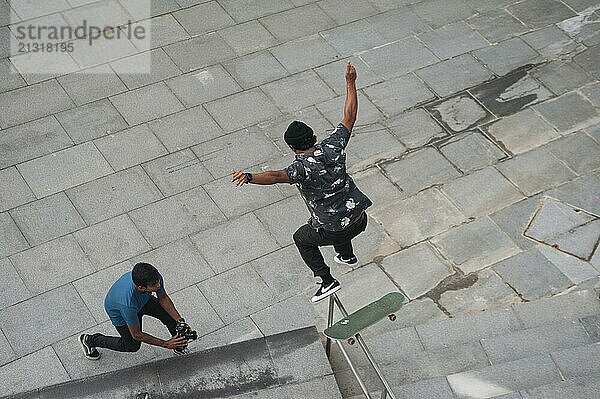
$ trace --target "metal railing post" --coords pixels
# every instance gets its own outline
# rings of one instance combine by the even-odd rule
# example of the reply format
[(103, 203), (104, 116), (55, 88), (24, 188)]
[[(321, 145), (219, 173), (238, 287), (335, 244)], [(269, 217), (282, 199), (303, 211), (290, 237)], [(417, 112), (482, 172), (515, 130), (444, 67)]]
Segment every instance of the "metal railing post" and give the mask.
[[(396, 399), (391, 388), (367, 347), (361, 335), (358, 332), (355, 336), (361, 348), (365, 354), (369, 362), (374, 369), (378, 376), (384, 386), (382, 394), (382, 398), (385, 399), (388, 393), (391, 399)], [(337, 341), (348, 363), (362, 387), (363, 384), (355, 370), (353, 365), (351, 362), (349, 357), (343, 348), (341, 342)], [(335, 293), (331, 296), (344, 317), (349, 316), (343, 305)], [(370, 397), (365, 390), (365, 394), (369, 399)]]
[[(328, 315), (327, 328), (331, 327), (333, 325), (334, 309), (334, 300), (333, 296), (329, 296), (329, 308)], [(326, 354), (328, 358), (330, 357), (331, 347), (331, 340), (328, 336), (327, 338), (326, 345)]]
[(343, 347), (343, 343), (340, 341), (336, 341), (341, 351), (349, 365), (362, 390), (365, 395), (366, 399), (372, 399), (364, 383), (361, 379), (358, 373), (350, 359), (346, 351)]
[(379, 367), (376, 363), (366, 345), (361, 335), (360, 334), (356, 334), (357, 341), (363, 350), (368, 359), (384, 386), (384, 393), (389, 393), (391, 399), (396, 399), (395, 395), (394, 395), (392, 390)]

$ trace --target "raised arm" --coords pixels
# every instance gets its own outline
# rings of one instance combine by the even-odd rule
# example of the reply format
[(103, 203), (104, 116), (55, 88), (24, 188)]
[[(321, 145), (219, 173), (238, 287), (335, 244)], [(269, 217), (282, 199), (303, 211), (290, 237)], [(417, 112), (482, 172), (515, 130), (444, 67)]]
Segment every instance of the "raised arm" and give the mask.
[(351, 132), (356, 120), (358, 107), (358, 103), (355, 80), (356, 82), (356, 71), (354, 66), (349, 62), (347, 63), (345, 75), (346, 81), (346, 98), (344, 108), (344, 115), (341, 123)]

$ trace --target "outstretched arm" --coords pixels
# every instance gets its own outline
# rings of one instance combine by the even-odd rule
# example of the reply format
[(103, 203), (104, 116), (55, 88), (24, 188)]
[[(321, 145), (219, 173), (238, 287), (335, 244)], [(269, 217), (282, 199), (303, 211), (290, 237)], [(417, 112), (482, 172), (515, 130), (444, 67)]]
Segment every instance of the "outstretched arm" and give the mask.
[(252, 174), (252, 180), (248, 182), (248, 176), (243, 172), (239, 170), (233, 170), (232, 173), (232, 181), (237, 187), (246, 183), (262, 185), (270, 185), (278, 183), (289, 183), (289, 178), (285, 170), (273, 171), (266, 171), (254, 174)]
[(344, 116), (341, 122), (349, 131), (352, 131), (356, 119), (358, 107), (358, 103), (356, 87), (355, 80), (356, 82), (356, 71), (354, 66), (349, 62), (347, 63), (345, 75), (346, 79), (346, 98), (344, 108)]

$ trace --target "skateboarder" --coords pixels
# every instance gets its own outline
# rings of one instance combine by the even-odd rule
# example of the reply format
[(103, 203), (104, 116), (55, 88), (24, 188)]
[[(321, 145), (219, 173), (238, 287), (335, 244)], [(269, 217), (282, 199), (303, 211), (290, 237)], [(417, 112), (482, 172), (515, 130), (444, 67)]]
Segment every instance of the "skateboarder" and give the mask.
[(334, 258), (335, 262), (348, 265), (356, 265), (358, 261), (353, 251), (351, 240), (367, 228), (367, 217), (365, 210), (373, 203), (356, 186), (346, 171), (346, 156), (345, 149), (356, 119), (358, 104), (355, 81), (356, 77), (355, 68), (348, 62), (345, 73), (347, 91), (342, 121), (330, 135), (318, 144), (312, 129), (302, 122), (294, 121), (288, 127), (284, 135), (284, 140), (296, 155), (295, 160), (286, 169), (252, 174), (236, 170), (232, 171), (232, 181), (238, 186), (249, 183), (263, 185), (282, 183), (296, 184), (311, 214), (309, 221), (295, 232), (293, 238), (300, 254), (315, 276), (321, 278), (320, 287), (312, 298), (314, 303), (340, 290), (340, 284), (332, 275), (319, 249), (320, 246), (333, 245), (337, 253)]
[[(131, 271), (124, 274), (112, 285), (105, 298), (104, 307), (112, 323), (121, 337), (106, 336), (98, 333), (90, 335), (84, 333), (78, 337), (85, 356), (92, 361), (101, 358), (97, 348), (105, 348), (122, 352), (135, 352), (139, 350), (142, 342), (170, 349), (179, 355), (188, 353), (187, 342), (185, 338), (176, 336), (176, 325), (180, 322), (185, 322), (166, 293), (162, 277), (155, 267), (147, 263), (137, 263)], [(165, 341), (142, 331), (142, 315), (148, 315), (158, 319), (167, 327), (173, 337)], [(156, 297), (151, 293), (157, 293)]]

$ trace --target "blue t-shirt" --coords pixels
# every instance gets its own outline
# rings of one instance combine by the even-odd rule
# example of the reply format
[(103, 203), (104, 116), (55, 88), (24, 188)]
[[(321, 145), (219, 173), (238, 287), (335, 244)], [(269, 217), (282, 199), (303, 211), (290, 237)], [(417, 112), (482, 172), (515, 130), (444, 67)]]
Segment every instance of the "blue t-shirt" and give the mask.
[[(112, 286), (105, 297), (104, 304), (105, 309), (113, 325), (117, 327), (123, 326), (127, 324), (132, 325), (139, 324), (138, 313), (145, 305), (148, 301), (152, 293), (148, 292), (141, 293), (136, 289), (132, 279), (132, 272), (131, 271), (122, 275)], [(164, 285), (162, 276), (159, 274), (160, 287), (156, 294), (165, 293)]]

